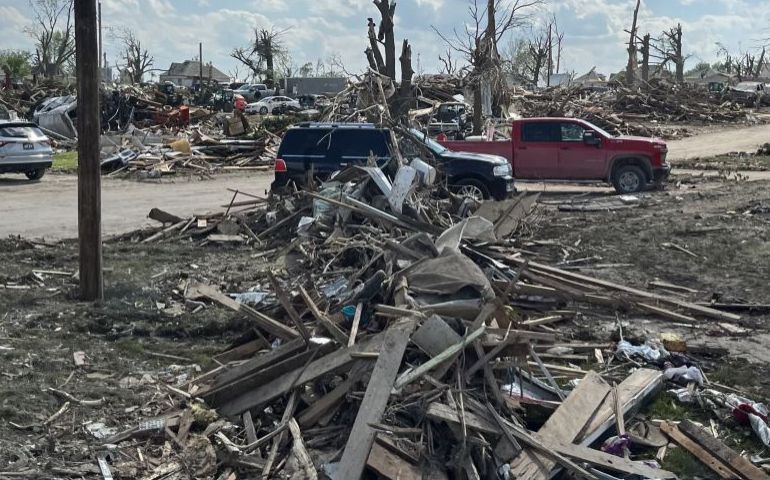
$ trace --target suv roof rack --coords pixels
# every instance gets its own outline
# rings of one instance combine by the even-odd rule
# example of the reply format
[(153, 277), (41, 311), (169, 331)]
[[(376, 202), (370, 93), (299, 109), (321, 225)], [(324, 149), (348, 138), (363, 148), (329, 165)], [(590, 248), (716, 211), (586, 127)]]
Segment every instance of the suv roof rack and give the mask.
[(297, 124), (298, 127), (309, 128), (359, 128), (361, 129), (366, 128), (371, 129), (376, 128), (376, 125), (372, 123), (341, 122), (336, 123), (334, 122), (302, 122)]

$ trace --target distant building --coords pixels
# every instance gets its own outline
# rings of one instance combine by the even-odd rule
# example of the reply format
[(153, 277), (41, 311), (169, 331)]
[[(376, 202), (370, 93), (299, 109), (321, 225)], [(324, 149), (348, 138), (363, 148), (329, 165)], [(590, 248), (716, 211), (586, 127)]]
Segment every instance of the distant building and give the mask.
[(595, 88), (606, 87), (607, 83), (606, 76), (602, 74), (597, 73), (593, 67), (590, 71), (585, 74), (575, 78), (574, 78), (570, 84), (586, 88)]
[[(173, 62), (168, 71), (160, 75), (159, 80), (160, 83), (169, 81), (179, 86), (192, 87), (199, 82), (201, 70), (200, 62), (191, 60), (187, 60), (181, 63)], [(203, 65), (203, 82), (209, 81), (221, 83), (230, 82), (230, 77), (209, 63)]]
[(734, 75), (723, 73), (712, 68), (708, 70), (695, 75), (689, 76), (685, 78), (685, 82), (690, 84), (704, 86), (710, 91), (721, 91), (734, 82)]
[(341, 77), (290, 77), (284, 79), (284, 94), (292, 96), (300, 95), (317, 94), (334, 95), (342, 91), (346, 88), (348, 82), (347, 78)]

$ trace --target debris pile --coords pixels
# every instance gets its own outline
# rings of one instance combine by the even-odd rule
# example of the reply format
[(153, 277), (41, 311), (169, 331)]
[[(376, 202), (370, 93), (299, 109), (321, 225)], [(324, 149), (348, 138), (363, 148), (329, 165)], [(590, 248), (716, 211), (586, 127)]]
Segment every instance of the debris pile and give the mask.
[(542, 116), (583, 118), (616, 135), (660, 136), (664, 138), (680, 137), (688, 133), (680, 127), (655, 126), (656, 123), (663, 124), (689, 123), (704, 124), (750, 122), (750, 111), (739, 104), (694, 87), (682, 85), (672, 85), (665, 82), (656, 82), (647, 89), (634, 90), (621, 86), (605, 91), (596, 91), (580, 88), (556, 88), (536, 93), (529, 93), (514, 98), (517, 112), (525, 117), (537, 117)]
[[(696, 316), (729, 325), (741, 321), (741, 316), (667, 295), (641, 290), (537, 262), (516, 239), (535, 218), (532, 211), (538, 196), (522, 194), (507, 201), (479, 203), (444, 192), (431, 168), (414, 161), (389, 176), (376, 167), (348, 168), (318, 190), (264, 199), (251, 195), (243, 206), (236, 193), (224, 213), (206, 218), (181, 219), (155, 209), (150, 216), (172, 226), (132, 235), (139, 241), (154, 241), (188, 235), (206, 242), (250, 243), (274, 265), (247, 287), (199, 274), (175, 287), (177, 301), (190, 313), (217, 305), (248, 319), (250, 327), (238, 343), (215, 357), (218, 367), (191, 380), (177, 379), (167, 384), (167, 410), (140, 423), (108, 425), (113, 430), (99, 440), (110, 453), (101, 467), (151, 478), (254, 478), (359, 478), (367, 472), (386, 478), (549, 478), (561, 469), (583, 478), (628, 477), (675, 478), (650, 458), (671, 439), (688, 449), (712, 447), (696, 440), (700, 427), (639, 419), (633, 415), (669, 381), (681, 402), (696, 399), (744, 411), (747, 403), (753, 409), (745, 416), (762, 436), (763, 406), (746, 400), (714, 397), (696, 361), (676, 351), (676, 338), (636, 345), (627, 341), (590, 343), (580, 339), (571, 328), (626, 309), (681, 323), (696, 323)], [(758, 468), (746, 462), (729, 470)]]

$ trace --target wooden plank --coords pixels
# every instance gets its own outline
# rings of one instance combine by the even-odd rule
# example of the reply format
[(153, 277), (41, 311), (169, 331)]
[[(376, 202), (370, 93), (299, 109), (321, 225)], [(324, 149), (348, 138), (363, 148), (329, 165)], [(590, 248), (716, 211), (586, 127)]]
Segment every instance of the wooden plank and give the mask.
[(300, 385), (316, 379), (328, 373), (346, 366), (355, 361), (350, 355), (351, 352), (378, 350), (384, 341), (384, 332), (350, 348), (341, 348), (314, 361), (305, 366), (293, 370), (249, 392), (244, 393), (232, 399), (218, 408), (219, 413), (225, 416), (231, 416), (240, 414), (248, 409), (254, 409), (283, 395), (296, 385)]
[(463, 351), (468, 345), (479, 337), (484, 331), (485, 327), (483, 325), (475, 331), (470, 333), (458, 343), (451, 346), (442, 352), (414, 369), (404, 372), (395, 382), (394, 387), (397, 391), (401, 389), (412, 382), (418, 379), (442, 363), (454, 357), (458, 353)]
[[(551, 440), (542, 440), (546, 446), (567, 457), (578, 460), (590, 463), (600, 468), (631, 475), (637, 475), (643, 478), (666, 479), (676, 479), (676, 475), (665, 470), (650, 467), (640, 462), (635, 462), (625, 458), (616, 456), (597, 450), (588, 447)], [(532, 437), (539, 438), (535, 433)]]
[(373, 470), (382, 477), (389, 480), (422, 480), (422, 474), (420, 468), (404, 459), (381, 445), (376, 441), (372, 446), (367, 459), (366, 466)]
[[(548, 440), (553, 440), (568, 443), (574, 442), (594, 416), (610, 392), (610, 387), (596, 372), (589, 372), (550, 417), (538, 432), (539, 437)], [(550, 478), (551, 472), (556, 466), (556, 462), (532, 451), (524, 450), (511, 463), (511, 471), (513, 478), (540, 479), (544, 480)]]
[(358, 333), (359, 326), (363, 310), (363, 304), (359, 302), (356, 307), (356, 309), (352, 323), (350, 336), (348, 342), (348, 347), (354, 346), (356, 337)]
[(306, 349), (304, 342), (298, 339), (289, 342), (256, 357), (235, 366), (224, 366), (214, 378), (206, 378), (207, 385), (202, 385), (202, 381), (198, 383), (200, 389), (195, 395), (203, 396), (224, 386), (232, 383), (255, 372), (265, 369), (273, 365), (298, 354)]
[(371, 375), (366, 391), (338, 466), (336, 478), (341, 479), (359, 479), (362, 474), (375, 437), (375, 430), (371, 428), (369, 424), (379, 422), (388, 402), (409, 338), (417, 323), (415, 318), (407, 318), (392, 324), (384, 334), (385, 339), (378, 358)]
[(291, 418), (287, 424), (293, 440), (292, 451), (297, 459), (302, 469), (301, 478), (307, 480), (318, 480), (318, 475), (311, 458), (305, 446), (299, 426), (294, 418)]
[(247, 441), (250, 445), (258, 440), (252, 417), (251, 412), (247, 410), (243, 413), (242, 417), (244, 428), (246, 432)]
[(269, 346), (263, 339), (258, 338), (232, 348), (214, 356), (213, 357), (214, 360), (220, 363), (227, 363), (244, 359), (251, 357), (260, 350)]
[(298, 417), (298, 423), (302, 428), (306, 428), (312, 426), (327, 412), (334, 407), (345, 398), (353, 383), (353, 379), (348, 378), (331, 391), (304, 410)]
[(768, 480), (770, 477), (760, 469), (755, 466), (748, 460), (740, 455), (721, 441), (707, 433), (689, 420), (685, 420), (679, 426), (679, 430), (702, 447), (717, 459), (748, 480)]
[(552, 267), (547, 265), (529, 261), (522, 258), (508, 256), (507, 259), (518, 265), (535, 269), (539, 271), (554, 274), (566, 279), (598, 286), (612, 290), (620, 291), (640, 297), (645, 298), (675, 306), (682, 308), (694, 313), (698, 313), (708, 317), (726, 321), (737, 321), (741, 319), (741, 316), (719, 311), (714, 309), (653, 293), (622, 285), (616, 284), (612, 282)]
[(306, 343), (309, 343), (311, 336), (304, 324), (299, 314), (294, 307), (286, 293), (280, 285), (278, 281), (272, 272), (268, 272), (268, 278), (275, 293), (282, 306), (287, 313)]
[(635, 305), (642, 310), (650, 313), (658, 315), (665, 318), (679, 322), (693, 324), (697, 323), (697, 319), (686, 315), (680, 314), (676, 312), (652, 305), (639, 302), (635, 304)]
[(300, 286), (299, 289), (301, 296), (315, 318), (334, 339), (341, 345), (347, 345), (348, 343), (349, 336), (344, 333), (341, 329), (322, 312), (318, 308), (310, 296), (304, 288)]
[(201, 284), (193, 284), (188, 289), (188, 295), (195, 296), (195, 293), (210, 299), (236, 312), (245, 314), (255, 322), (258, 327), (278, 337), (286, 340), (290, 340), (298, 337), (299, 333), (295, 330), (273, 319), (272, 319), (248, 306), (237, 302), (217, 289), (209, 285)]
[[(643, 400), (655, 392), (662, 386), (663, 378), (663, 372), (649, 369), (638, 369), (617, 386), (620, 403), (623, 407), (623, 412), (626, 416), (640, 407)], [(587, 426), (577, 442), (583, 445), (589, 445), (615, 424), (615, 403), (611, 396), (608, 396), (603, 403), (592, 420)]]
[[(451, 423), (458, 426), (463, 424), (459, 414), (455, 408), (439, 402), (432, 402), (429, 406), (426, 412), (426, 416), (435, 421)], [(464, 415), (465, 427), (485, 434), (502, 435), (502, 432), (498, 426), (485, 418), (465, 410)]]
[(668, 422), (663, 422), (660, 426), (662, 432), (688, 451), (704, 464), (717, 474), (721, 479), (735, 479), (740, 478), (718, 459), (703, 448), (680, 431), (677, 426)]

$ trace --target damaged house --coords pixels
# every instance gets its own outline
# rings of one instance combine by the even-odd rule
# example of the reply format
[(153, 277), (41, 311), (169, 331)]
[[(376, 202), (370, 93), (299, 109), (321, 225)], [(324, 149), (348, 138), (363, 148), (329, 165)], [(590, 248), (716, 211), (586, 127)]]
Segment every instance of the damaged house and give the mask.
[[(159, 79), (160, 83), (171, 82), (176, 85), (189, 88), (197, 84), (201, 76), (201, 65), (199, 61), (189, 60), (179, 63), (173, 62), (166, 73), (160, 75)], [(203, 80), (221, 83), (230, 82), (230, 77), (214, 66), (210, 63), (203, 65)]]

